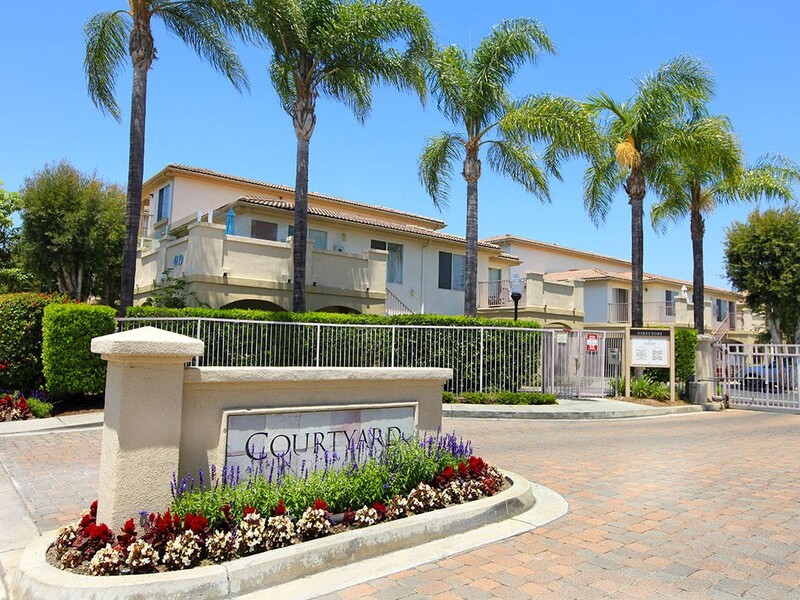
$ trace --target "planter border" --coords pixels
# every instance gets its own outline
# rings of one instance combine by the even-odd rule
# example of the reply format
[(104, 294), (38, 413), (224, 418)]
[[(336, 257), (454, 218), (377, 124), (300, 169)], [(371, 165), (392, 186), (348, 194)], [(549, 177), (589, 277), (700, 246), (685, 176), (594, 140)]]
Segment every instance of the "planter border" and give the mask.
[[(27, 547), (22, 555), (12, 587), (16, 599), (74, 600), (82, 597), (97, 600), (132, 600), (159, 596), (173, 599), (202, 597), (210, 599), (229, 598), (290, 583), (299, 579), (390, 553), (409, 549), (511, 519), (524, 522), (529, 530), (537, 524), (523, 517), (537, 502), (531, 483), (521, 476), (503, 471), (512, 487), (494, 496), (358, 530), (353, 530), (242, 558), (222, 564), (156, 574), (95, 577), (62, 571), (46, 562), (46, 552), (55, 539), (56, 531), (45, 534)], [(550, 520), (565, 513), (566, 502), (562, 507), (557, 507)]]

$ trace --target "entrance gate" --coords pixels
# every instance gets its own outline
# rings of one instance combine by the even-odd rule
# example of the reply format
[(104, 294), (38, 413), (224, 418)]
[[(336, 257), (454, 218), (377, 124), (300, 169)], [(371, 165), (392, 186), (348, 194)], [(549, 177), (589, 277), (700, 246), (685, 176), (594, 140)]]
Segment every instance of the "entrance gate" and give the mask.
[(735, 408), (800, 413), (800, 345), (774, 344), (719, 344), (715, 346), (716, 368), (716, 395), (721, 396), (727, 400), (728, 406)]
[(615, 382), (618, 382), (622, 371), (624, 344), (624, 332), (611, 331), (575, 330), (573, 331), (555, 331), (552, 339), (551, 356), (553, 391), (558, 396), (575, 398), (604, 396), (616, 391)]

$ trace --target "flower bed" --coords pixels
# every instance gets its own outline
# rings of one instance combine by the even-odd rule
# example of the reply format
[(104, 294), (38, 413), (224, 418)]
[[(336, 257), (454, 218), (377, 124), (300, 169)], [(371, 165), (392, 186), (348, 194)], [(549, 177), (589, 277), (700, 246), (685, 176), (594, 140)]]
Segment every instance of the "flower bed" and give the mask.
[(26, 397), (16, 390), (15, 392), (7, 393), (0, 392), (0, 422), (23, 420), (50, 416), (53, 406), (47, 401), (31, 397)]
[(285, 461), (254, 465), (241, 483), (238, 473), (225, 469), (219, 474), (213, 468), (208, 482), (199, 472), (197, 482), (191, 478), (172, 482), (174, 501), (164, 514), (142, 513), (138, 530), (132, 517), (117, 535), (97, 519), (96, 501), (80, 522), (63, 528), (46, 556), (51, 565), (77, 573), (91, 575), (134, 574), (188, 569), (199, 565), (216, 564), (352, 529), (361, 528), (491, 496), (504, 487), (504, 478), (497, 469), (470, 453), (470, 445), (450, 435), (403, 440), (381, 449), (361, 444), (348, 449), (344, 462), (325, 452), (320, 470), (291, 473)]

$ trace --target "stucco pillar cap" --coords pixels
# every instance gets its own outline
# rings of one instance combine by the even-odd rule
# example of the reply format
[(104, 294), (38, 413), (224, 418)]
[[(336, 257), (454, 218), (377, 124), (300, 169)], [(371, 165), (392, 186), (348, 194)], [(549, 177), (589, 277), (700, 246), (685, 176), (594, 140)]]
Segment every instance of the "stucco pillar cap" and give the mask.
[(108, 360), (112, 360), (116, 357), (125, 358), (138, 356), (155, 358), (162, 360), (171, 358), (185, 362), (196, 356), (202, 355), (204, 351), (204, 341), (149, 326), (93, 338), (91, 342), (91, 351), (101, 355)]

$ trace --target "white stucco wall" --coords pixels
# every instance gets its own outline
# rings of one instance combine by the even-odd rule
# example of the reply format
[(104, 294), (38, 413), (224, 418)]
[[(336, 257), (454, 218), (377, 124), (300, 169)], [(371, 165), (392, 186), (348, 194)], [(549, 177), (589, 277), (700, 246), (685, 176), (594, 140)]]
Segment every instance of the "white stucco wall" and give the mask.
[(512, 243), (502, 245), (505, 251), (518, 256), (523, 264), (511, 268), (511, 274), (516, 273), (522, 276), (527, 271), (546, 273), (565, 271), (574, 269), (599, 268), (610, 271), (621, 272), (630, 270), (630, 264), (611, 259), (606, 259), (600, 256), (592, 257), (567, 253), (560, 249), (551, 249), (534, 247), (521, 243)]

